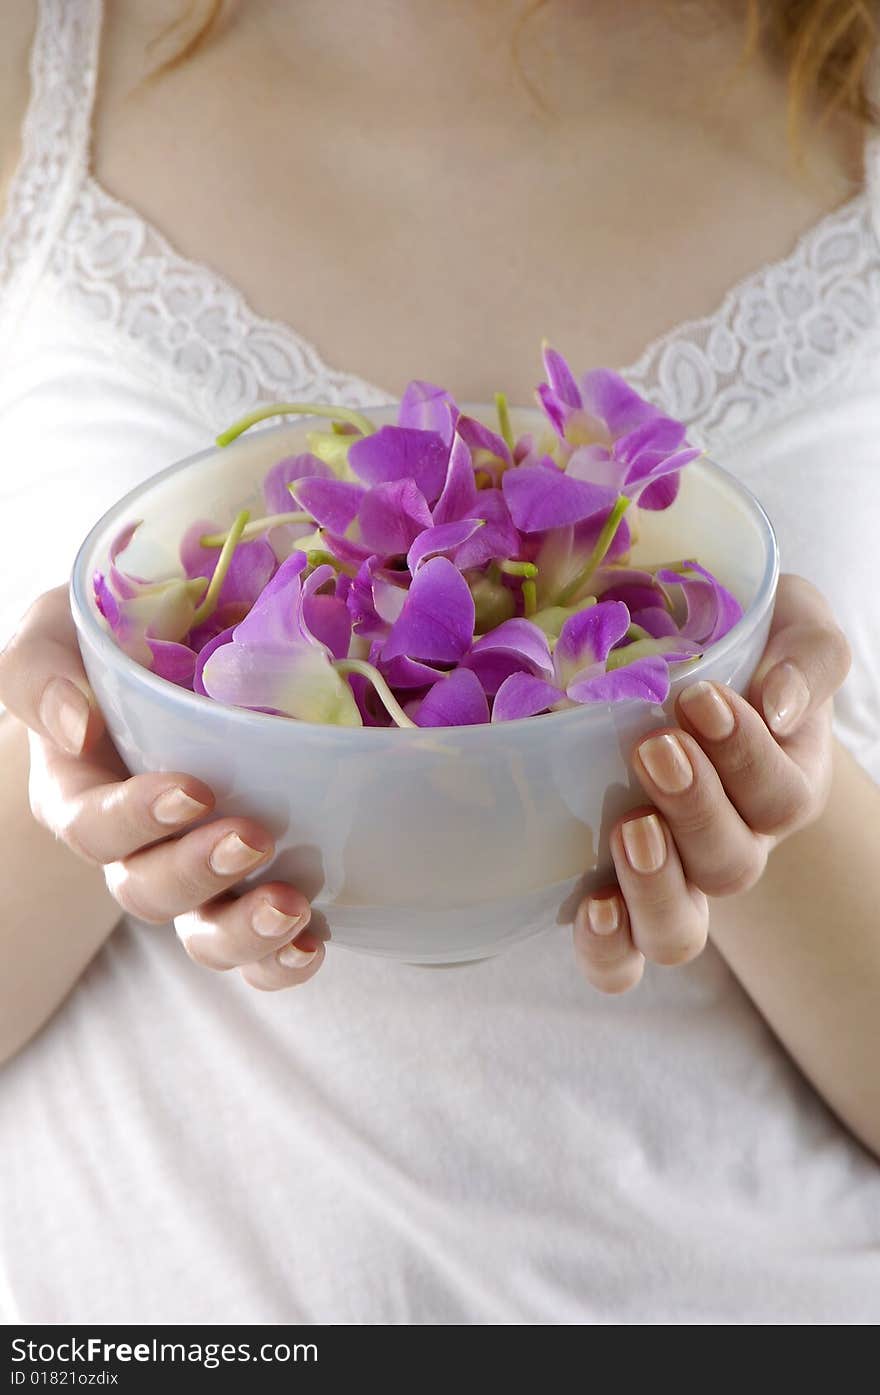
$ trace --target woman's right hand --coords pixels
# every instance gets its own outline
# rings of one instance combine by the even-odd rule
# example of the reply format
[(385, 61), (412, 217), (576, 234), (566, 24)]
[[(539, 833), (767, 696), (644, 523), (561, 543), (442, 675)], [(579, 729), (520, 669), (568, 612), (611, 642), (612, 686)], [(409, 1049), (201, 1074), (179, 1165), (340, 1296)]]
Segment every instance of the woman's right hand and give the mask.
[(216, 818), (195, 828), (189, 827), (212, 810), (215, 797), (204, 782), (177, 772), (129, 776), (106, 731), (82, 665), (65, 586), (39, 597), (0, 656), (0, 702), (29, 728), (31, 757), (29, 796), (33, 816), (85, 861), (102, 866), (108, 889), (124, 911), (155, 925), (172, 920), (186, 951), (198, 963), (217, 970), (237, 968), (246, 982), (258, 989), (275, 990), (299, 985), (314, 975), (324, 958), (323, 943), (306, 930), (311, 908), (302, 894), (283, 882), (269, 882), (232, 895), (236, 882), (273, 857), (272, 836), (251, 818)]

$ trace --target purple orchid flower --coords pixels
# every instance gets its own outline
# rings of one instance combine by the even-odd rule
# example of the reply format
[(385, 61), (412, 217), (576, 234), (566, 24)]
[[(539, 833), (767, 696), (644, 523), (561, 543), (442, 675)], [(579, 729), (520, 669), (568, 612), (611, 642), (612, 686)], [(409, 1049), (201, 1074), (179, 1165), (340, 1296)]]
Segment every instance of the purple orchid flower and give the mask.
[(687, 616), (681, 626), (681, 635), (705, 647), (719, 641), (742, 617), (742, 607), (733, 595), (723, 587), (711, 573), (695, 561), (688, 561), (681, 570), (661, 569), (656, 574), (657, 580), (666, 586), (680, 588), (684, 601)]
[(663, 703), (669, 692), (669, 675), (666, 661), (658, 654), (609, 671), (606, 664), (611, 651), (626, 635), (630, 622), (629, 612), (623, 602), (602, 602), (570, 617), (563, 627), (552, 655), (552, 676), (546, 677), (525, 671), (514, 672), (502, 682), (495, 696), (492, 721), (514, 720), (581, 703), (604, 703), (635, 700)]
[(321, 595), (321, 587), (335, 579), (332, 567), (318, 567), (302, 582), (307, 559), (304, 553), (295, 553), (281, 565), (244, 620), (234, 628), (227, 643), (219, 643), (201, 667), (200, 682), (208, 696), (232, 705), (259, 710), (268, 710), (314, 723), (361, 726), (361, 716), (349, 685), (333, 665), (332, 659), (346, 656), (350, 639), (350, 621), (344, 602), (332, 595)]
[(538, 399), (561, 439), (570, 450), (564, 470), (573, 478), (610, 488), (616, 496), (623, 493), (648, 509), (666, 509), (675, 499), (679, 486), (681, 469), (702, 453), (686, 444), (686, 427), (643, 398), (618, 375), (602, 368), (584, 375), (578, 385), (562, 355), (549, 347), (544, 349), (544, 362), (548, 380), (537, 389)]
[(483, 724), (489, 722), (489, 707), (485, 692), (476, 674), (464, 668), (458, 668), (436, 681), (414, 711), (414, 719), (419, 727), (441, 727)]
[(441, 437), (449, 448), (460, 414), (453, 397), (444, 389), (420, 380), (413, 380), (408, 385), (401, 399), (397, 423), (399, 427), (435, 432)]
[[(263, 538), (238, 544), (221, 584), (214, 613), (201, 625), (194, 628), (189, 635), (189, 645), (197, 652), (220, 632), (243, 619), (274, 573), (278, 562), (273, 548)], [(213, 575), (221, 553), (221, 547), (202, 547), (200, 540), (203, 536), (214, 534), (221, 530), (214, 521), (200, 520), (187, 529), (181, 542), (180, 557), (186, 576), (192, 579), (204, 578), (206, 584)]]
[(187, 686), (194, 672), (195, 656), (190, 647), (182, 642), (192, 627), (198, 601), (205, 588), (204, 579), (173, 578), (153, 583), (123, 571), (117, 564), (119, 556), (129, 545), (140, 523), (136, 522), (125, 527), (115, 538), (109, 549), (110, 565), (107, 574), (96, 572), (93, 578), (93, 588), (97, 606), (121, 648), (139, 663), (173, 682)]

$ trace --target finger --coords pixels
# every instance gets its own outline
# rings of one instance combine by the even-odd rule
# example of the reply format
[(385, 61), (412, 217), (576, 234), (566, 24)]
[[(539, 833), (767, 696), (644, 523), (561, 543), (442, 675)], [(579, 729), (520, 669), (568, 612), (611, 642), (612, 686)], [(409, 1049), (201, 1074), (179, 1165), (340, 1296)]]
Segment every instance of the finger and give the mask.
[(589, 982), (602, 993), (619, 994), (634, 988), (640, 981), (644, 970), (644, 955), (633, 945), (626, 907), (616, 888), (607, 888), (584, 899), (577, 911), (574, 927), (575, 953), (582, 970)]
[(32, 730), (52, 740), (63, 750), (75, 755), (95, 745), (103, 730), (103, 721), (83, 668), (65, 587), (59, 587), (41, 596), (28, 611), (15, 634), (0, 655), (0, 703)]
[(74, 757), (60, 751), (50, 742), (31, 733), (30, 797), (33, 815), (83, 859), (100, 865), (114, 862), (189, 825), (212, 810), (215, 798), (207, 785), (186, 774), (174, 772), (152, 773), (119, 779), (109, 741), (101, 742), (95, 752)]
[(105, 876), (109, 890), (125, 911), (150, 923), (165, 923), (222, 893), (266, 861), (273, 854), (273, 843), (268, 833), (251, 820), (242, 818), (226, 818), (213, 821), (178, 838), (143, 850), (105, 867)]
[(670, 831), (656, 812), (644, 810), (629, 816), (616, 825), (611, 835), (611, 850), (620, 889), (627, 906), (633, 944), (647, 959), (662, 965), (678, 965), (693, 959), (705, 946), (708, 929), (708, 903), (703, 892), (688, 883)]
[(805, 579), (789, 575), (780, 579), (769, 641), (749, 687), (749, 701), (764, 717), (770, 730), (781, 739), (793, 733), (808, 714), (814, 712), (832, 697), (844, 681), (851, 665), (851, 651), (846, 638), (836, 623), (825, 598)]
[(261, 991), (272, 992), (301, 985), (314, 976), (324, 961), (325, 951), (323, 942), (315, 935), (306, 930), (295, 942), (264, 958), (242, 967), (239, 971), (245, 982)]
[(695, 739), (684, 732), (671, 729), (653, 734), (637, 746), (632, 763), (638, 779), (668, 823), (687, 879), (707, 894), (721, 896), (736, 894), (754, 885), (764, 870), (769, 849), (768, 841), (754, 834), (731, 802), (716, 770)]
[[(312, 912), (307, 899), (292, 887), (280, 882), (271, 882), (248, 891), (239, 897), (220, 897), (176, 918), (175, 928), (189, 956), (205, 967), (222, 970), (253, 963), (287, 948), (307, 926)], [(301, 957), (306, 951), (297, 950), (287, 967), (303, 968), (310, 961)]]
[[(683, 690), (675, 708), (683, 729), (692, 735), (711, 762), (727, 796), (748, 828), (757, 833), (774, 836), (793, 831), (809, 819), (822, 791), (816, 768), (821, 759), (826, 720), (820, 716), (801, 726), (796, 738), (799, 748), (811, 737), (809, 752), (798, 749), (800, 760), (793, 759), (790, 748), (782, 749), (755, 708), (732, 690), (701, 681)], [(653, 799), (665, 774), (658, 764), (652, 788), (644, 787)], [(678, 800), (670, 770), (667, 797)], [(822, 730), (813, 730), (811, 723), (817, 721)], [(639, 753), (647, 749), (644, 742)]]

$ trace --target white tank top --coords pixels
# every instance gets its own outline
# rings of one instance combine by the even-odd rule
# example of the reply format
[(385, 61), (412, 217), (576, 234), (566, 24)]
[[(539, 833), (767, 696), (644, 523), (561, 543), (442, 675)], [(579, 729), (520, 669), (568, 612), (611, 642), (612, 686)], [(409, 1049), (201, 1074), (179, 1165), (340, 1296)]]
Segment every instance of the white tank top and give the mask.
[[(179, 949), (173, 931), (124, 919), (51, 1022), (0, 1075), (4, 1171), (0, 1200), (0, 1314), (7, 1322), (658, 1323), (848, 1323), (880, 1320), (880, 1171), (806, 1084), (713, 947), (686, 969), (648, 969), (642, 988), (620, 1001), (595, 994), (576, 975), (567, 931), (555, 931), (467, 969), (428, 970), (331, 951), (317, 981), (298, 993), (260, 996), (237, 978), (197, 969)], [(255, 403), (289, 396), (367, 406), (392, 400), (388, 392), (329, 366), (291, 327), (262, 319), (211, 268), (182, 259), (156, 229), (97, 185), (89, 170), (89, 132), (101, 23), (100, 0), (41, 0), (21, 164), (0, 231), (0, 501), (4, 526), (0, 642), (36, 593), (64, 579), (80, 537), (119, 495), (173, 459), (207, 445), (218, 427)], [(866, 189), (804, 236), (790, 255), (735, 286), (715, 315), (681, 326), (650, 347), (626, 376), (678, 417), (762, 498), (780, 534), (784, 567), (812, 577), (836, 605), (856, 658), (838, 709), (837, 734), (880, 780), (880, 629), (876, 569), (880, 510), (880, 153), (869, 145)]]

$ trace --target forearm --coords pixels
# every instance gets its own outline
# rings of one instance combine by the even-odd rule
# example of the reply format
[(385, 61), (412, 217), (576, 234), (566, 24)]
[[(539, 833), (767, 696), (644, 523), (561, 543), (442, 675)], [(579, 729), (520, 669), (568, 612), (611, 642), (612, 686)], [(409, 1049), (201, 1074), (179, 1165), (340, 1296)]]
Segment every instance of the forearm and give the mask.
[(765, 874), (750, 893), (712, 903), (711, 938), (774, 1031), (826, 1102), (870, 1149), (880, 1155), (880, 805), (880, 790), (843, 749), (835, 744), (832, 794), (821, 820), (783, 842), (772, 854)]
[(81, 861), (34, 820), (27, 803), (28, 750), (26, 730), (8, 714), (0, 714), (0, 768), (5, 773), (0, 792), (0, 884), (3, 888), (3, 913), (0, 925), (0, 1062), (9, 1059), (51, 1016), (110, 933), (121, 913), (106, 888), (101, 870)]

